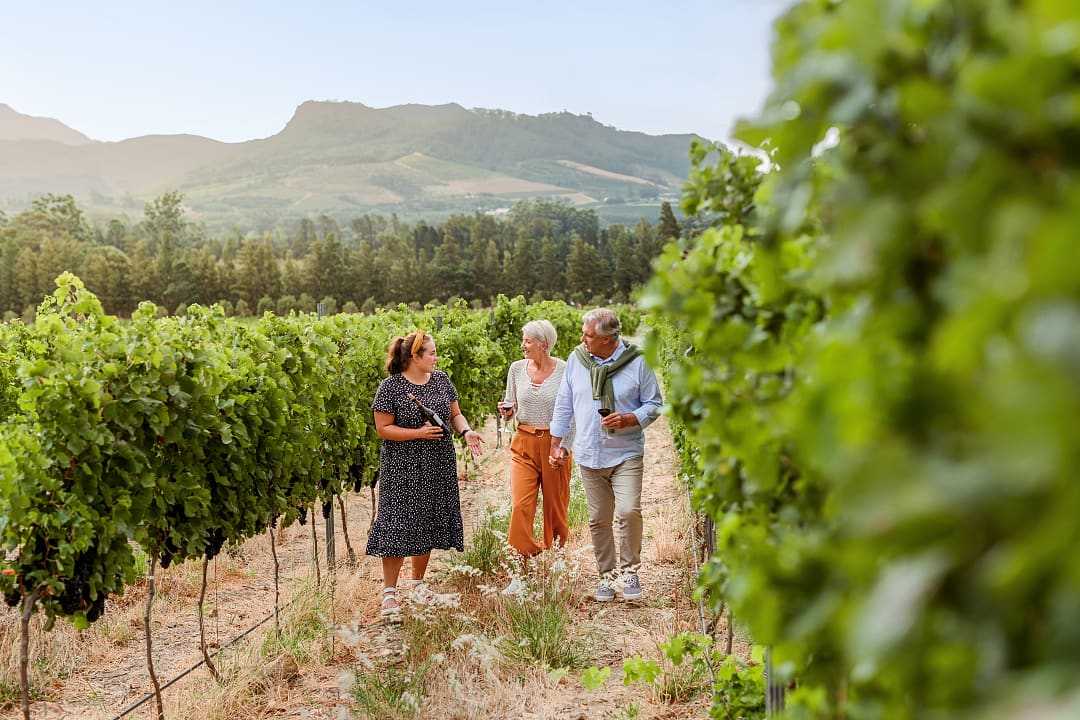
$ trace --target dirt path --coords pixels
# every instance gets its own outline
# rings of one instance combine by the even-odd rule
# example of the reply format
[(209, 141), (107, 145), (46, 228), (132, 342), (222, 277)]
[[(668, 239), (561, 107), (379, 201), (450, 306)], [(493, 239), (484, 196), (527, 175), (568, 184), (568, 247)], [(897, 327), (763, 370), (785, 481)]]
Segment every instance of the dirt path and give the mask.
[[(636, 654), (656, 655), (656, 644), (677, 631), (696, 628), (696, 608), (690, 597), (691, 576), (686, 495), (675, 479), (675, 460), (669, 431), (663, 418), (647, 429), (643, 505), (645, 532), (641, 578), (646, 593), (643, 602), (596, 604), (590, 597), (597, 578), (586, 526), (577, 529), (566, 556), (581, 568), (580, 589), (572, 609), (574, 630), (587, 650), (589, 664), (613, 669), (611, 678), (600, 690), (586, 691), (573, 675), (558, 678), (539, 670), (514, 681), (490, 678), (486, 696), (475, 709), (421, 708), (420, 717), (474, 717), (571, 718), (622, 717), (637, 707), (639, 717), (705, 717), (704, 700), (680, 706), (652, 704), (639, 688), (625, 688), (620, 680), (623, 659)], [(338, 570), (334, 602), (323, 620), (353, 628), (352, 648), (337, 640), (319, 656), (301, 664), (299, 677), (266, 690), (266, 717), (340, 717), (338, 708), (349, 705), (340, 688), (341, 670), (355, 668), (359, 658), (369, 658), (381, 665), (392, 665), (400, 657), (400, 630), (378, 621), (379, 559), (362, 556), (371, 513), (369, 494), (352, 494), (346, 503), (351, 541), (360, 558), (356, 569), (345, 567), (345, 543), (339, 527), (337, 537)], [(68, 668), (48, 691), (48, 701), (34, 703), (34, 717), (108, 719), (148, 691), (141, 620), (145, 589), (137, 586), (108, 608), (105, 616), (90, 630), (80, 634), (59, 623), (51, 651), (70, 654)], [(207, 628), (212, 647), (224, 643), (273, 613), (273, 572), (267, 536), (261, 536), (211, 564)], [(157, 673), (164, 682), (199, 661), (196, 603), (201, 565), (191, 563), (161, 573), (161, 599), (155, 602), (154, 648)], [(505, 508), (509, 497), (506, 440), (497, 451), (494, 421), (485, 429), (488, 451), (479, 465), (477, 477), (461, 484), (461, 496), (467, 539), (484, 518), (488, 508)], [(283, 605), (295, 589), (312, 584), (311, 527), (294, 526), (281, 530), (278, 545)], [(197, 670), (165, 693), (169, 716), (203, 717), (183, 704), (209, 697), (205, 669)], [(264, 641), (272, 620), (223, 655), (222, 665), (229, 666), (229, 655), (251, 656)], [(447, 566), (447, 553), (434, 555), (431, 570), (436, 577)], [(325, 588), (324, 520), (318, 519)], [(129, 717), (150, 717), (149, 703)]]

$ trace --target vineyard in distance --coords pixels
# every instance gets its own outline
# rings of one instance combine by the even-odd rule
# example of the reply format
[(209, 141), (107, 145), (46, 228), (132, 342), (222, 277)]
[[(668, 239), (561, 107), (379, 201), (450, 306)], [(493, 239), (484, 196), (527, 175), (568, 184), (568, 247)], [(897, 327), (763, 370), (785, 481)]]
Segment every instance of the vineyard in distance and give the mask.
[[(664, 385), (665, 416), (646, 431), (644, 602), (596, 605), (588, 592), (596, 579), (581, 479), (571, 481), (571, 542), (522, 565), (506, 548), (508, 490), (504, 427), (492, 415), (526, 320), (545, 317), (556, 325), (564, 359), (578, 342), (584, 305), (499, 295), (475, 308), (462, 301), (325, 315), (295, 310), (229, 318), (221, 306), (191, 303), (172, 316), (147, 302), (119, 320), (71, 273), (62, 274), (31, 320), (0, 323), (0, 588), (11, 608), (0, 627), (0, 703), (9, 717), (151, 718), (709, 718), (713, 720), (1071, 720), (1080, 716), (1080, 421), (1080, 56), (1080, 5), (1064, 0), (797, 0), (775, 23), (772, 92), (761, 111), (739, 122), (734, 134), (753, 154), (694, 140), (678, 218), (662, 218), (654, 247), (644, 226), (640, 236), (650, 273), (609, 294), (583, 283), (595, 304), (612, 302)], [(459, 453), (466, 551), (436, 556), (430, 585), (406, 589), (401, 625), (378, 622), (378, 568), (361, 552), (374, 507), (370, 491), (378, 448), (370, 409), (390, 337), (419, 327), (432, 331), (467, 418), (482, 431), (488, 451), (476, 462)], [(523, 580), (522, 592), (502, 593), (511, 577)]]

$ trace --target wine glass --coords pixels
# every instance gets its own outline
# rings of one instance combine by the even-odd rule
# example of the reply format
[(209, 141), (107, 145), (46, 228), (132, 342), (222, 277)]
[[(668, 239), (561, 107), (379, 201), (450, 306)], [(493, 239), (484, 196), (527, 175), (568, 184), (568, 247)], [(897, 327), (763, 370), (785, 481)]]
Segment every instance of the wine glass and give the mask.
[[(607, 445), (606, 441), (613, 436), (613, 432), (605, 426), (601, 425), (601, 443)], [(611, 414), (614, 411), (610, 408), (600, 407), (597, 411), (600, 416), (604, 418)]]

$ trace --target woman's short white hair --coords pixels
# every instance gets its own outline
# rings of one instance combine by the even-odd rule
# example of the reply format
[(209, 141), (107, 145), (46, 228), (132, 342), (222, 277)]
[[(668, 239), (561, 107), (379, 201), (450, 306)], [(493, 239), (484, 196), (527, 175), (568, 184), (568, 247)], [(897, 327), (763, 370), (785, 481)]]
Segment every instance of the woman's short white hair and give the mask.
[(608, 337), (618, 337), (620, 333), (621, 327), (617, 314), (613, 311), (607, 308), (596, 308), (586, 313), (583, 318), (583, 326), (592, 326), (594, 332), (598, 335)]
[(545, 319), (541, 319), (528, 322), (523, 326), (522, 332), (524, 336), (531, 338), (547, 345), (547, 351), (549, 354), (554, 347), (557, 341), (557, 331), (551, 322)]

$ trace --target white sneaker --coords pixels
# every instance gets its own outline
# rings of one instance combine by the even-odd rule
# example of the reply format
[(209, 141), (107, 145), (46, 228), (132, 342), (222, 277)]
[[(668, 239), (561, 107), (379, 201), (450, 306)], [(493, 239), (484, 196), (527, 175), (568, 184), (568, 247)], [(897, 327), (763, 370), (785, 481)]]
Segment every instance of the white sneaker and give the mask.
[(615, 599), (615, 591), (610, 581), (605, 578), (601, 578), (598, 583), (594, 597), (597, 602), (609, 602)]
[(622, 589), (622, 593), (624, 600), (637, 600), (641, 598), (643, 593), (638, 574), (634, 572), (629, 572), (624, 575), (621, 581)]

